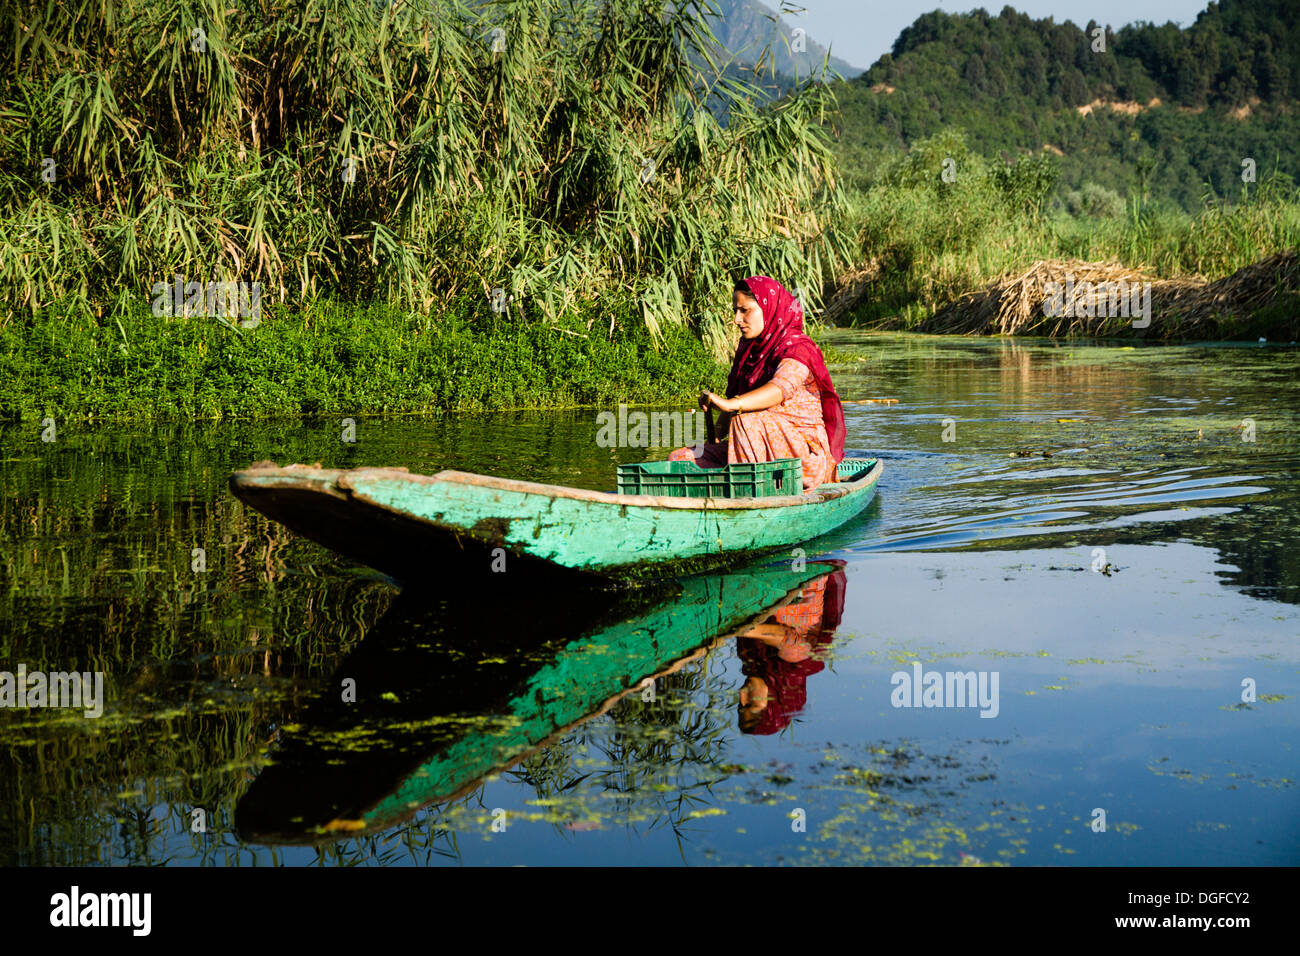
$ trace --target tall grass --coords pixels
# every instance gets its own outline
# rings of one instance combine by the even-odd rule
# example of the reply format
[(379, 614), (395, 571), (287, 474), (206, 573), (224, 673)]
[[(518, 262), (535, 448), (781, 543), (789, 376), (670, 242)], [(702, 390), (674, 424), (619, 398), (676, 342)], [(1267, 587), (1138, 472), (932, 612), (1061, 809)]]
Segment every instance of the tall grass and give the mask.
[[(269, 301), (291, 304), (320, 293), (429, 311), (463, 295), (505, 290), (509, 314), (551, 318), (612, 292), (638, 298), (650, 334), (683, 322), (719, 346), (727, 333), (717, 314), (735, 271), (767, 272), (801, 288), (815, 307), (822, 284), (846, 263), (851, 247), (834, 225), (843, 210), (820, 117), (831, 94), (816, 83), (766, 108), (758, 86), (717, 61), (711, 0), (511, 0), (372, 3), (361, 0), (250, 0), (236, 8), (222, 0), (15, 0), (0, 16), (0, 30), (13, 39), (13, 55), (0, 65), (0, 296), (32, 314), (63, 300), (82, 316), (121, 318), (158, 283), (172, 279), (261, 281)], [(721, 122), (705, 104), (724, 106)]]
[[(1202, 209), (1195, 216), (1165, 205), (1130, 200), (1123, 215), (1071, 215), (1063, 208), (1051, 209), (1052, 176), (1045, 159), (1024, 157), (1012, 166), (988, 162), (969, 151), (961, 133), (947, 131), (915, 145), (909, 155), (892, 160), (869, 190), (851, 190), (846, 198), (859, 257), (874, 276), (865, 300), (855, 312), (856, 320), (870, 322), (888, 317), (904, 327), (913, 325), (947, 303), (1007, 273), (1022, 272), (1039, 260), (1065, 258), (1116, 262), (1161, 278), (1195, 275), (1221, 278), (1279, 251), (1300, 246), (1300, 192), (1285, 174), (1269, 174), (1256, 187), (1230, 199), (1206, 192)], [(944, 162), (952, 159), (951, 183), (942, 178)]]

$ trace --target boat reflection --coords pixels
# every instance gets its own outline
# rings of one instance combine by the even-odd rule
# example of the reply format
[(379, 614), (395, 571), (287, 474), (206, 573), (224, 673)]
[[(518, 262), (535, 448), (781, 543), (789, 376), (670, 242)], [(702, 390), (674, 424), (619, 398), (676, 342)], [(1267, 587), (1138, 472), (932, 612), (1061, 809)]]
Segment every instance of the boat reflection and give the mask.
[(453, 801), (571, 729), (734, 636), (739, 638), (747, 679), (739, 718), (746, 732), (771, 733), (785, 725), (804, 702), (806, 677), (823, 667), (816, 657), (838, 624), (845, 578), (838, 562), (812, 562), (799, 571), (778, 567), (670, 581), (655, 589), (539, 601), (524, 610), (506, 601), (469, 608), (430, 604), (404, 594), (335, 673), (328, 692), (304, 707), (300, 724), (283, 728), (270, 765), (256, 778), (236, 808), (236, 827), (243, 839), (263, 843), (318, 843), (384, 829), (414, 815), (421, 807)]

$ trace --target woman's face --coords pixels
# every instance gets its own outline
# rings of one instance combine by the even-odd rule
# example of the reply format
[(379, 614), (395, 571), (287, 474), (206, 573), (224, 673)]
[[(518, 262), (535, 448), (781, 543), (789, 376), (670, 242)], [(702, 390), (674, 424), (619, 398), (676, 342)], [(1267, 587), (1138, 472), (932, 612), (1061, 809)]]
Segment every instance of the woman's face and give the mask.
[(764, 319), (762, 311), (756, 300), (752, 297), (736, 290), (733, 294), (734, 321), (739, 328), (743, 339), (752, 339), (757, 337), (762, 333), (764, 326)]
[(738, 722), (743, 733), (753, 729), (760, 721), (769, 701), (769, 690), (766, 684), (761, 678), (749, 676), (740, 690), (738, 705)]

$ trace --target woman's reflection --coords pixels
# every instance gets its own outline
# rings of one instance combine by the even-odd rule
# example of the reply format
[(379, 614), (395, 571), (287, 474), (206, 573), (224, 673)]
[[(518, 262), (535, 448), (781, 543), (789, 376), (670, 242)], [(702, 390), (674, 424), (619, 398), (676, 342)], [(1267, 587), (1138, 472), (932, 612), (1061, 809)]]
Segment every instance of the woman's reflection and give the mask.
[(814, 580), (793, 595), (793, 599), (739, 635), (738, 648), (746, 681), (741, 689), (738, 708), (740, 729), (743, 733), (765, 735), (781, 731), (806, 704), (806, 678), (824, 669), (822, 658), (842, 618), (846, 581), (843, 567)]

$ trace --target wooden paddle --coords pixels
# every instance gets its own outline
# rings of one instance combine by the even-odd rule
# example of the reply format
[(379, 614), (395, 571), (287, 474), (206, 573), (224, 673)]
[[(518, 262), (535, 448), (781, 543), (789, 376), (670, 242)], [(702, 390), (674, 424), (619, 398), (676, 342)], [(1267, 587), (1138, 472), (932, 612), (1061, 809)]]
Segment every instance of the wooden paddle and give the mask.
[[(711, 406), (701, 402), (702, 407), (705, 415), (706, 425), (706, 437), (709, 444), (716, 444), (716, 431), (713, 416), (713, 410)], [(701, 395), (709, 390), (706, 384), (700, 385)]]

